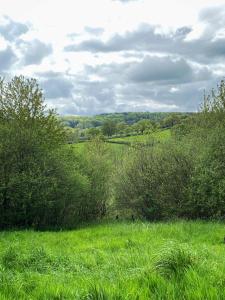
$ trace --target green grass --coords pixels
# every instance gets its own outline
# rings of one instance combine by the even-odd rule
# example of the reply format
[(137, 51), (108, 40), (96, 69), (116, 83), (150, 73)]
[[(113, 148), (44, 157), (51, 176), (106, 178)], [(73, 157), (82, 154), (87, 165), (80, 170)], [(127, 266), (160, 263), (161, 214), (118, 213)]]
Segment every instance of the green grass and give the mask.
[[(147, 143), (153, 138), (158, 141), (164, 141), (168, 140), (171, 136), (171, 132), (170, 129), (166, 129), (168, 130), (164, 130), (158, 131), (149, 135), (142, 135), (132, 136), (117, 138), (113, 138), (108, 141), (117, 142), (140, 143)], [(127, 146), (126, 144), (108, 143), (108, 149), (112, 151), (112, 155), (123, 155), (123, 152), (127, 150)], [(72, 147), (76, 153), (82, 153), (89, 142), (87, 140), (86, 142), (76, 143), (71, 145), (67, 145), (68, 147)]]
[(225, 245), (223, 241), (225, 230), (225, 225), (217, 223), (189, 222), (176, 222), (172, 223), (113, 223), (91, 226), (72, 231), (58, 232), (42, 232), (24, 231), (0, 232), (0, 299), (122, 299), (170, 299), (200, 299), (225, 299)]
[(168, 130), (164, 130), (158, 131), (148, 135), (140, 135), (117, 138), (114, 138), (110, 140), (115, 141), (122, 142), (120, 141), (131, 142), (137, 143), (139, 142), (143, 143), (148, 142), (149, 139), (153, 138), (160, 141), (169, 139), (171, 135), (171, 133), (170, 129), (166, 129)]

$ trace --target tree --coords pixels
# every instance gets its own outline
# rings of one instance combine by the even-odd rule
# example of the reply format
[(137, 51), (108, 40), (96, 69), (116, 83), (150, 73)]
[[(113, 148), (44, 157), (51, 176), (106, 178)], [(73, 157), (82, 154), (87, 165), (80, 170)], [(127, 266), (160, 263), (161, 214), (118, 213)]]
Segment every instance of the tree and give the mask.
[(105, 121), (102, 127), (102, 131), (104, 135), (109, 136), (111, 136), (116, 133), (116, 122), (112, 120), (109, 120)]
[(116, 132), (120, 134), (124, 134), (128, 125), (124, 122), (119, 122), (118, 124), (117, 122), (116, 128)]
[(87, 137), (90, 138), (90, 139), (98, 136), (101, 135), (101, 130), (98, 128), (93, 127), (88, 129), (87, 130)]
[(43, 93), (35, 79), (27, 79), (22, 76), (13, 78), (9, 83), (2, 79), (0, 81), (0, 227), (4, 228), (13, 226), (24, 227), (28, 227), (33, 226), (37, 227), (60, 226), (67, 221), (64, 213), (70, 207), (74, 217), (82, 197), (82, 192), (84, 189), (85, 181), (79, 172), (74, 159), (70, 152), (65, 149), (66, 133), (58, 119), (54, 111), (45, 109)]
[(180, 124), (183, 117), (182, 116), (182, 115), (175, 113), (171, 113), (168, 117), (164, 118), (160, 123), (162, 128), (170, 128), (174, 126), (175, 125)]
[(107, 209), (107, 205), (109, 197), (110, 184), (111, 174), (111, 168), (110, 151), (108, 144), (103, 141), (102, 136), (98, 135), (90, 140), (84, 147), (82, 152), (76, 152), (76, 158), (79, 163), (79, 169), (83, 176), (86, 181), (85, 190), (85, 197), (82, 198), (82, 202), (80, 202), (79, 208), (79, 215), (83, 221), (89, 221), (99, 219), (105, 216)]
[(154, 126), (153, 122), (152, 122), (149, 120), (143, 120), (145, 119), (138, 121), (135, 125), (137, 126), (135, 126), (137, 130), (137, 131), (141, 133), (142, 134), (143, 134), (145, 130), (151, 130), (149, 129), (153, 130)]

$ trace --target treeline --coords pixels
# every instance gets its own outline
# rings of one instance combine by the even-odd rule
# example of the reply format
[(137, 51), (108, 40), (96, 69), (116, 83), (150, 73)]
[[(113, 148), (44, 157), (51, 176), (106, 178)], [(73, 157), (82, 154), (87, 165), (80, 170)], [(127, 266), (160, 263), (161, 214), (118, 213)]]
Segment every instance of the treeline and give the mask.
[(67, 145), (68, 131), (60, 121), (54, 111), (46, 109), (42, 92), (35, 79), (27, 79), (21, 76), (13, 78), (10, 82), (0, 79), (0, 228), (28, 228), (32, 227), (37, 229), (56, 228), (72, 228), (81, 223), (118, 215), (122, 218), (129, 215), (150, 220), (157, 220), (177, 218), (200, 219), (224, 219), (225, 215), (225, 83), (222, 81), (217, 90), (206, 96), (200, 112), (192, 115), (173, 126), (171, 139), (156, 143), (152, 140), (152, 147), (145, 147), (141, 145), (134, 147), (126, 147), (122, 155), (113, 156), (108, 144), (97, 135), (84, 145), (83, 151), (74, 151), (73, 147)]
[(69, 138), (68, 142), (71, 143), (91, 139), (97, 136), (102, 136), (102, 138), (119, 137), (148, 134), (159, 129), (167, 129), (171, 128), (176, 125), (181, 123), (190, 116), (194, 113), (147, 113), (131, 113), (115, 114), (108, 114), (104, 115), (104, 119), (101, 115), (101, 122), (98, 123), (98, 126), (94, 126), (92, 123), (93, 121), (95, 125), (95, 119), (100, 117), (89, 117), (89, 121), (84, 125), (80, 126), (81, 122), (87, 119), (82, 117), (79, 122), (77, 121), (75, 127), (68, 126), (69, 123), (64, 119), (63, 124), (67, 126), (69, 134)]
[(122, 122), (128, 125), (131, 125), (141, 120), (150, 120), (158, 123), (164, 119), (170, 117), (171, 115), (176, 116), (185, 116), (183, 117), (193, 114), (191, 113), (184, 113), (176, 112), (178, 113), (172, 112), (173, 113), (167, 112), (153, 112), (155, 113), (149, 112), (125, 112), (121, 113), (108, 113), (92, 116), (64, 116), (60, 117), (60, 118), (66, 126), (73, 128), (86, 129), (86, 128), (97, 127), (102, 126), (105, 122), (110, 121), (112, 121), (116, 123), (120, 123)]

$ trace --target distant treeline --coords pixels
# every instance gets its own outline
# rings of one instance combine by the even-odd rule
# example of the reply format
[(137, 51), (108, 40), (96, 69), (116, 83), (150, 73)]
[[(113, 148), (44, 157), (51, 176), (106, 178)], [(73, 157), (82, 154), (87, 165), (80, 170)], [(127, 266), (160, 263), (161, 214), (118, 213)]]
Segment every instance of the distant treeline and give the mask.
[(73, 143), (90, 139), (97, 136), (103, 136), (107, 137), (118, 136), (116, 137), (129, 136), (142, 134), (148, 134), (153, 131), (160, 129), (172, 128), (174, 126), (182, 123), (186, 119), (195, 113), (152, 113), (148, 112), (138, 113), (129, 113), (124, 113), (104, 114), (96, 116), (90, 117), (79, 117), (73, 116), (60, 118), (63, 124), (68, 128), (69, 132), (69, 143)]
[(164, 119), (167, 118), (172, 115), (185, 117), (190, 115), (194, 113), (190, 113), (186, 112), (185, 113), (177, 112), (153, 112), (155, 113), (149, 112), (125, 112), (121, 113), (108, 113), (92, 116), (66, 116), (60, 117), (60, 118), (66, 126), (73, 128), (79, 128), (83, 129), (102, 126), (105, 122), (109, 121), (114, 121), (115, 123), (119, 123), (123, 122), (127, 124), (127, 125), (131, 125), (138, 122), (139, 121), (144, 119), (153, 121), (158, 123)]

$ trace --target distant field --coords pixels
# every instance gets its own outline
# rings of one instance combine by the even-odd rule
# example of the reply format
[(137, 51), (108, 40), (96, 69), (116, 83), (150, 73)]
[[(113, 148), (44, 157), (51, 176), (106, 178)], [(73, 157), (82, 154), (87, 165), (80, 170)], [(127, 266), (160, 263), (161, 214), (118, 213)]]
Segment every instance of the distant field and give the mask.
[(113, 141), (118, 141), (135, 142), (139, 142), (143, 143), (148, 141), (149, 139), (153, 138), (157, 140), (165, 140), (170, 138), (171, 134), (171, 132), (169, 128), (168, 130), (164, 130), (158, 131), (148, 135), (140, 135), (117, 138), (110, 139)]
[[(168, 130), (164, 130), (158, 131), (149, 135), (140, 135), (124, 137), (117, 138), (113, 138), (108, 141), (111, 142), (119, 142), (138, 143), (146, 143), (152, 139), (153, 138), (156, 140), (163, 141), (168, 140), (171, 136), (171, 132), (169, 128)], [(88, 142), (83, 142), (74, 144), (72, 146), (76, 151), (81, 152), (85, 149), (86, 145)], [(117, 151), (117, 152), (124, 149), (125, 145), (121, 144), (117, 144), (109, 143), (110, 150), (111, 149)]]
[(199, 300), (206, 299), (224, 299), (225, 291), (225, 246), (223, 242), (225, 231), (225, 225), (217, 223), (188, 222), (150, 224), (146, 223), (114, 223), (92, 226), (72, 231), (58, 232), (40, 232), (26, 231), (0, 232), (0, 299), (97, 299), (124, 299), (128, 300), (145, 299), (166, 299), (170, 300), (187, 299)]

